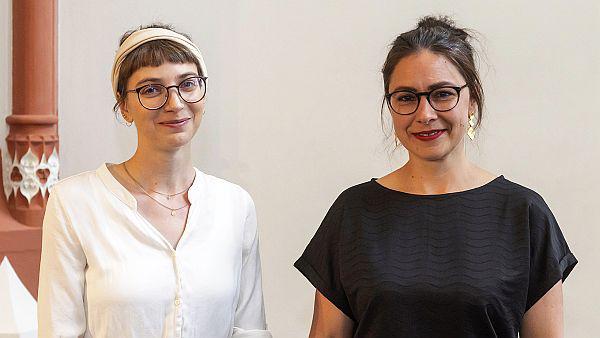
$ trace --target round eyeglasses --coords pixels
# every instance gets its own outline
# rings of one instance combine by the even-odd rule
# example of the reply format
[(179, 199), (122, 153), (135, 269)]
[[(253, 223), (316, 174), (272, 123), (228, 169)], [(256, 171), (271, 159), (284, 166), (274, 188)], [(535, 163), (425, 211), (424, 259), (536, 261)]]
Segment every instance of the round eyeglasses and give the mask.
[(160, 84), (148, 84), (135, 89), (126, 91), (126, 93), (132, 92), (136, 92), (140, 103), (145, 108), (151, 110), (157, 110), (163, 107), (169, 99), (169, 88), (176, 88), (177, 92), (181, 99), (188, 103), (196, 103), (202, 100), (206, 93), (206, 81), (207, 77), (196, 76), (187, 78), (177, 85), (167, 86)]
[(453, 109), (458, 103), (460, 99), (460, 93), (463, 88), (467, 87), (467, 84), (460, 87), (456, 87), (448, 86), (440, 87), (428, 92), (416, 92), (408, 90), (400, 90), (384, 95), (390, 109), (394, 112), (401, 115), (409, 115), (415, 113), (419, 106), (421, 97), (425, 96), (431, 107), (438, 112), (444, 112)]

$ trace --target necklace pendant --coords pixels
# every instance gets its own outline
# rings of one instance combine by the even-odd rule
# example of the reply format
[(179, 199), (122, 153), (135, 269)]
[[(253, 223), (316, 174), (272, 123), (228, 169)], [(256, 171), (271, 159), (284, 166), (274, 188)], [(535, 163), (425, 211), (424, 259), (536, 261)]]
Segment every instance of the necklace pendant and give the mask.
[(171, 199), (171, 196), (169, 195), (167, 195), (166, 199), (169, 200)]
[(175, 216), (175, 210), (171, 210), (171, 216)]

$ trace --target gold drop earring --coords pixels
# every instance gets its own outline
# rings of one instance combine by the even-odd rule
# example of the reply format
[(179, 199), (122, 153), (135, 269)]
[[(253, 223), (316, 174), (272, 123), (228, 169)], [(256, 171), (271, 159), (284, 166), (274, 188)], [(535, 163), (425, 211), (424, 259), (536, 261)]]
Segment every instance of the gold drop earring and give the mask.
[(471, 114), (468, 121), (469, 127), (467, 130), (467, 134), (470, 139), (473, 140), (474, 140), (475, 136), (475, 127), (476, 123), (475, 116), (474, 114)]

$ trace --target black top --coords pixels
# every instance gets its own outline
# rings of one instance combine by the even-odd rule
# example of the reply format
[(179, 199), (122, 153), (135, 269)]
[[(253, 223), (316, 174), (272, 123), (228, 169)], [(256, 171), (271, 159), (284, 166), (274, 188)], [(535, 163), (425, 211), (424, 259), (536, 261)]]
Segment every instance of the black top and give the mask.
[(436, 195), (415, 195), (385, 188), (374, 180), (347, 189), (336, 200), (304, 252), (295, 265), (322, 294), (355, 322), (355, 337), (437, 337), (517, 337), (524, 313), (560, 280), (566, 278), (578, 261), (570, 251), (553, 215), (540, 195), (500, 176), (484, 186), (466, 191)]

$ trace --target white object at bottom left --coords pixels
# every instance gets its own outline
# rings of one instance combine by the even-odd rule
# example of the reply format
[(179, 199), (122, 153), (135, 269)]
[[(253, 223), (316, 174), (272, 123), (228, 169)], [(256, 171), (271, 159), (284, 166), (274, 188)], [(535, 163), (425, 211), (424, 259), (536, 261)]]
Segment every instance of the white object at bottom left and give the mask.
[(37, 303), (20, 280), (9, 261), (8, 257), (4, 257), (0, 263), (0, 338), (32, 338), (37, 337)]

